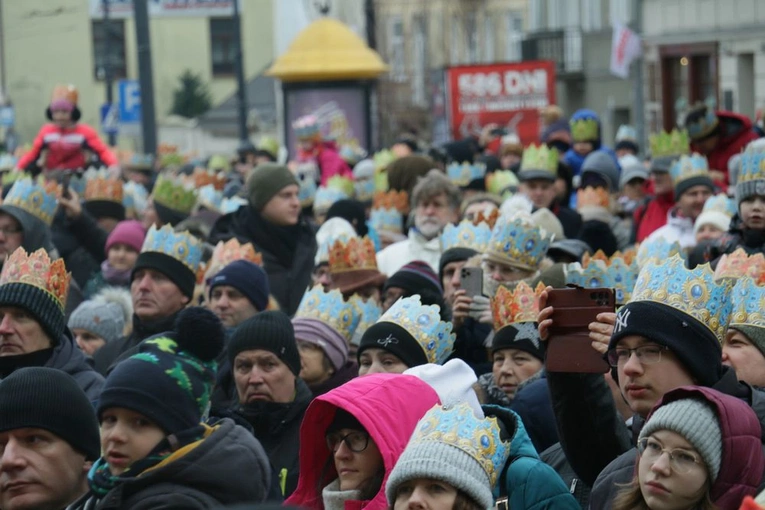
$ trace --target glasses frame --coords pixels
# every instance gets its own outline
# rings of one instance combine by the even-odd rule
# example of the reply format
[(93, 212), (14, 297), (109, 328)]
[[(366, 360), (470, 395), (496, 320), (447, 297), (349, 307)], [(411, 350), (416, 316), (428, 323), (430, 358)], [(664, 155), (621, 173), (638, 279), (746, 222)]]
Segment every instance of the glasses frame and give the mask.
[[(626, 348), (617, 348), (609, 349), (606, 354), (606, 359), (609, 365), (613, 368), (618, 368), (619, 364), (619, 359), (617, 355), (617, 350), (624, 350), (629, 351), (629, 355), (625, 363), (630, 360), (634, 352), (637, 356), (639, 362), (643, 365), (647, 365), (660, 363), (662, 360), (662, 352), (669, 351), (668, 347), (660, 345), (644, 345), (639, 347), (630, 349)], [(644, 352), (647, 348), (655, 349), (659, 349), (659, 358), (655, 361), (646, 362), (642, 357), (641, 351)], [(612, 361), (612, 357), (616, 357), (616, 361)]]
[[(349, 450), (354, 453), (361, 453), (366, 450), (369, 445), (370, 437), (369, 433), (364, 431), (353, 431), (338, 438), (333, 442), (331, 442), (331, 437), (335, 434), (327, 434), (325, 438), (328, 449), (334, 454), (339, 450), (341, 443), (345, 443)], [(355, 434), (362, 434), (365, 438), (364, 446), (358, 450), (353, 448), (348, 438)]]
[[(697, 454), (692, 453), (685, 449), (681, 448), (667, 449), (669, 448), (662, 448), (660, 453), (653, 459), (653, 462), (657, 462), (665, 453), (669, 456), (669, 465), (673, 472), (683, 475), (690, 473), (694, 466), (689, 465), (688, 470), (678, 469), (678, 461), (675, 455), (675, 451), (681, 451), (685, 454), (693, 457), (693, 463), (700, 468), (702, 465), (702, 461)], [(637, 446), (639, 454), (642, 457), (645, 453), (648, 442), (650, 440), (656, 441), (657, 443), (661, 444), (658, 440), (648, 437), (644, 437), (638, 441)]]

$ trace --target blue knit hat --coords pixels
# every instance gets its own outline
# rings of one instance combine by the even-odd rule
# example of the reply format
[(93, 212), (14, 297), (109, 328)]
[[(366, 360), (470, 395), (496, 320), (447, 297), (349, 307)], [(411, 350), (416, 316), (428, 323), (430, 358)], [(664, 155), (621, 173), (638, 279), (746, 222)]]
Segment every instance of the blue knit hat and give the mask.
[(266, 309), (268, 305), (270, 291), (268, 278), (264, 270), (259, 266), (249, 261), (241, 259), (233, 262), (226, 266), (213, 277), (210, 279), (209, 286), (210, 294), (216, 286), (226, 285), (233, 287), (243, 294), (253, 305), (258, 311), (262, 311)]

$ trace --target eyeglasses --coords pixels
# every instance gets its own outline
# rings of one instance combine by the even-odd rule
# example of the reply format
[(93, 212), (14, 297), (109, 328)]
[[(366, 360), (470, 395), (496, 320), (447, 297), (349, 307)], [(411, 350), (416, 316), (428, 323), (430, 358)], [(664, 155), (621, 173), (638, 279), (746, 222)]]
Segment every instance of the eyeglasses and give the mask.
[(22, 229), (18, 228), (8, 227), (2, 227), (1, 229), (0, 227), (0, 232), (4, 236), (8, 236), (18, 234), (22, 232)]
[(658, 441), (652, 438), (648, 437), (639, 440), (638, 445), (638, 449), (641, 457), (652, 463), (656, 462), (665, 453), (669, 454), (670, 466), (673, 471), (679, 474), (686, 474), (696, 467), (701, 465), (701, 461), (697, 455), (687, 450), (678, 448), (674, 449), (664, 449)]
[(610, 366), (615, 367), (626, 364), (634, 352), (638, 359), (641, 364), (655, 364), (660, 362), (663, 351), (669, 350), (666, 346), (646, 345), (634, 349), (622, 348), (618, 347), (607, 351), (607, 359)]
[(350, 450), (355, 453), (361, 453), (368, 447), (369, 439), (369, 434), (366, 432), (358, 431), (354, 431), (342, 436), (338, 433), (331, 433), (326, 435), (326, 440), (328, 448), (334, 453), (335, 453), (339, 450), (341, 443), (345, 443)]

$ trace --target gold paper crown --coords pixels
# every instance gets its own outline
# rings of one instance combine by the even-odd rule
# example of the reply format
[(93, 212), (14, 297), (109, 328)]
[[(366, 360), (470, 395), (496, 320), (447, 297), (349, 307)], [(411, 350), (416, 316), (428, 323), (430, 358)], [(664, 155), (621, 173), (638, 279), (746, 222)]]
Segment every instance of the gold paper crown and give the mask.
[(516, 285), (515, 290), (510, 290), (504, 286), (500, 286), (491, 301), (492, 313), (495, 331), (499, 331), (501, 328), (510, 324), (526, 322), (536, 322), (539, 310), (539, 297), (546, 287), (541, 281), (534, 290), (526, 282), (522, 281)]
[(583, 118), (583, 119), (570, 120), (571, 135), (574, 142), (581, 142), (594, 141), (598, 140), (598, 121), (593, 118)]
[(690, 142), (687, 131), (675, 129), (669, 133), (665, 131), (655, 134), (651, 134), (649, 138), (651, 157), (654, 159), (662, 157), (677, 157), (690, 153)]
[(374, 193), (372, 209), (394, 209), (403, 214), (408, 214), (409, 210), (409, 199), (407, 191), (399, 191), (391, 190), (386, 192), (379, 191)]
[(78, 102), (78, 91), (74, 85), (68, 84), (60, 84), (55, 86), (53, 90), (51, 99), (51, 103), (57, 100), (62, 99), (66, 100), (76, 106)]
[(715, 270), (715, 278), (718, 280), (726, 278), (730, 278), (734, 280), (744, 277), (750, 277), (759, 284), (765, 283), (765, 257), (761, 251), (753, 255), (748, 255), (746, 251), (742, 248), (738, 248), (732, 253), (723, 255), (720, 259)]
[(550, 179), (555, 179), (557, 175), (559, 156), (558, 151), (543, 144), (539, 146), (535, 145), (530, 145), (524, 149), (519, 173), (522, 177), (526, 172), (533, 172), (539, 176), (548, 175)]
[(488, 224), (489, 228), (493, 229), (500, 215), (500, 211), (498, 208), (494, 208), (487, 214), (483, 213), (485, 212), (481, 210), (473, 221), (474, 225), (478, 225), (482, 222)]
[(105, 169), (98, 170), (90, 169), (83, 176), (86, 180), (86, 184), (84, 198), (87, 201), (106, 201), (119, 203), (123, 203), (123, 185), (122, 181), (116, 178), (110, 177), (108, 171)]
[(208, 263), (201, 263), (198, 275), (198, 283), (202, 283), (205, 279), (213, 276), (222, 269), (231, 263), (237, 260), (246, 260), (262, 267), (263, 263), (262, 254), (256, 250), (251, 243), (240, 243), (237, 238), (232, 238), (225, 242), (222, 241), (218, 242)]
[(182, 180), (173, 178), (163, 174), (160, 174), (153, 189), (152, 195), (154, 202), (158, 203), (170, 209), (184, 213), (190, 213), (197, 201), (196, 191), (193, 187), (193, 184), (184, 183)]
[(577, 192), (577, 202), (576, 204), (578, 209), (584, 207), (591, 206), (595, 206), (607, 208), (610, 206), (610, 197), (608, 192), (605, 188), (588, 186), (584, 189), (580, 188)]
[(0, 273), (0, 286), (13, 283), (20, 283), (36, 287), (44, 291), (53, 297), (63, 313), (68, 295), (71, 274), (66, 272), (66, 268), (63, 259), (52, 261), (44, 249), (40, 249), (28, 255), (24, 248), (18, 248), (6, 260)]
[(362, 238), (354, 237), (345, 241), (341, 239), (336, 240), (330, 248), (329, 255), (329, 268), (331, 274), (342, 273), (352, 271), (367, 270), (378, 271), (374, 243), (368, 236)]
[(216, 190), (221, 191), (224, 189), (226, 182), (226, 176), (222, 173), (197, 167), (191, 177), (195, 188), (199, 189), (207, 185), (212, 185)]

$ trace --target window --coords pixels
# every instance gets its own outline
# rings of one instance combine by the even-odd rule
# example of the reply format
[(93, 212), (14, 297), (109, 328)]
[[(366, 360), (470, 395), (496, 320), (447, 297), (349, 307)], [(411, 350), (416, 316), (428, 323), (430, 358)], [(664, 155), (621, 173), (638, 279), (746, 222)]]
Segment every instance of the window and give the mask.
[(494, 23), (493, 12), (486, 12), (484, 19), (484, 56), (483, 61), (486, 63), (493, 63), (495, 60), (495, 46)]
[(517, 11), (509, 11), (505, 17), (505, 60), (508, 62), (516, 62), (521, 61), (522, 57), (523, 23), (523, 17), (521, 13)]
[(427, 27), (425, 17), (421, 15), (414, 18), (413, 23), (413, 46), (412, 93), (414, 106), (427, 107), (426, 79), (427, 57)]
[(105, 65), (108, 61), (110, 67), (112, 79), (121, 79), (127, 77), (127, 72), (125, 42), (125, 27), (124, 20), (115, 20), (113, 19), (109, 21), (108, 48), (109, 52), (108, 59), (106, 54), (107, 44), (103, 21), (95, 19), (92, 23), (92, 30), (94, 61), (94, 73), (95, 79), (100, 81), (106, 79), (106, 72)]
[(603, 0), (582, 0), (582, 29), (585, 31), (598, 31), (602, 29), (603, 14), (602, 10), (603, 4)]
[(561, 28), (564, 24), (563, 20), (565, 5), (561, 0), (548, 0), (547, 7), (547, 30), (556, 30)]
[(212, 66), (212, 72), (213, 76), (226, 76), (233, 75), (235, 70), (236, 42), (233, 37), (234, 31), (234, 22), (233, 18), (210, 18), (210, 38)]
[(388, 51), (390, 56), (391, 68), (391, 76), (394, 81), (404, 81), (406, 77), (404, 29), (403, 21), (400, 17), (390, 18), (389, 27), (389, 35), (388, 40), (389, 46)]

